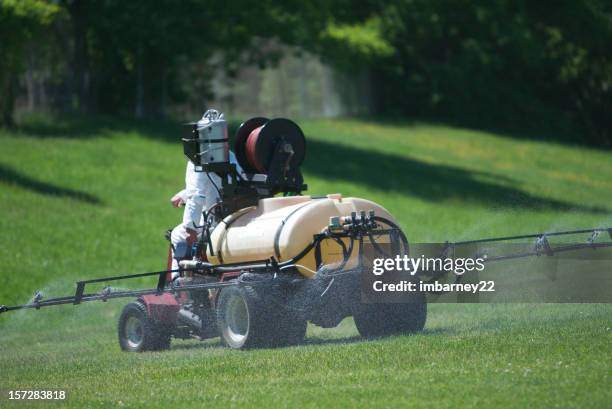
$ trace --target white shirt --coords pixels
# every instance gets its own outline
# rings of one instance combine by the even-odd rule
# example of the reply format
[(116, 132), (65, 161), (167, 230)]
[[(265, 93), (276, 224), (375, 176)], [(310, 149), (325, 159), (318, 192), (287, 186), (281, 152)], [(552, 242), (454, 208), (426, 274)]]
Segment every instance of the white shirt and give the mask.
[[(203, 217), (202, 213), (204, 209), (208, 209), (219, 201), (219, 194), (217, 190), (222, 188), (222, 180), (217, 174), (200, 171), (196, 172), (194, 164), (188, 160), (187, 164), (185, 180), (186, 189), (180, 193), (185, 202), (185, 208), (183, 218), (183, 227), (195, 230), (203, 225)], [(229, 162), (235, 165), (239, 174), (242, 174), (242, 170), (237, 161), (234, 153), (229, 151)], [(216, 186), (216, 188), (211, 182), (211, 178)]]

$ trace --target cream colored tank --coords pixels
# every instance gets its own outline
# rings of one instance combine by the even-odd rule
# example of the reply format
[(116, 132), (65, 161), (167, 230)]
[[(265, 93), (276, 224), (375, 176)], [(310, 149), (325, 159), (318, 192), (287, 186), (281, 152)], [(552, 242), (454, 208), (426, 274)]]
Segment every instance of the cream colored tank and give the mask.
[[(358, 198), (343, 198), (339, 193), (322, 198), (313, 198), (309, 196), (300, 196), (269, 198), (260, 200), (257, 206), (241, 210), (227, 217), (217, 225), (211, 235), (211, 240), (215, 255), (207, 254), (209, 262), (219, 264), (265, 260), (274, 257), (281, 262), (295, 257), (313, 241), (313, 235), (320, 233), (328, 226), (330, 217), (335, 216), (350, 216), (352, 212), (369, 211), (373, 210), (375, 214), (395, 222), (387, 210), (374, 202)], [(341, 246), (331, 240), (324, 240), (321, 245), (321, 259), (325, 265), (343, 260)], [(316, 269), (314, 251), (313, 249), (297, 263), (307, 268), (298, 268), (303, 275), (310, 277)], [(354, 267), (357, 257), (355, 251), (346, 268)]]

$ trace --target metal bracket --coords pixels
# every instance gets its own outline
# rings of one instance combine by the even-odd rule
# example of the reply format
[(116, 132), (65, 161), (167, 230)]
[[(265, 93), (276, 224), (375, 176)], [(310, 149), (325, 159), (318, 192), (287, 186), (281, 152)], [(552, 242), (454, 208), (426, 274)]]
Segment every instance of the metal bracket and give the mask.
[(591, 235), (587, 240), (587, 243), (592, 244), (590, 245), (594, 244), (595, 240), (600, 236), (600, 231), (598, 230), (594, 230)]
[(445, 241), (444, 246), (441, 252), (439, 257), (440, 259), (444, 259), (448, 258), (448, 254), (452, 246), (449, 242), (450, 241)]
[(85, 282), (81, 281), (80, 281), (78, 282), (77, 283), (77, 288), (76, 290), (74, 299), (73, 304), (76, 305), (80, 304), (81, 301), (83, 297), (85, 285)]
[(31, 304), (35, 305), (36, 310), (40, 309), (40, 301), (42, 301), (43, 297), (43, 295), (40, 290), (37, 290), (34, 294)]
[(535, 251), (539, 256), (542, 249), (547, 256), (553, 256), (554, 254), (551, 247), (547, 237), (546, 234), (542, 234), (536, 241), (534, 248)]
[(166, 278), (167, 272), (163, 271), (159, 273), (159, 275), (157, 287), (157, 291), (158, 295), (162, 293), (163, 293), (166, 283)]
[(112, 287), (110, 286), (105, 286), (99, 294), (102, 298), (102, 301), (105, 302), (107, 301), (108, 297), (112, 292)]

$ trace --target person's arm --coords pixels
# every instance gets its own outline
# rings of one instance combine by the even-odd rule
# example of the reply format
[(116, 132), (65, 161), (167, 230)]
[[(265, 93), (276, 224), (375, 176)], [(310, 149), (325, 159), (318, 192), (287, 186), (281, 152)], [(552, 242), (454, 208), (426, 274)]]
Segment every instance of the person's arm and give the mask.
[(177, 208), (182, 207), (184, 206), (186, 202), (188, 197), (187, 191), (188, 190), (184, 189), (178, 192), (170, 199), (173, 206), (173, 207)]
[(200, 222), (206, 195), (206, 176), (205, 172), (195, 172), (195, 166), (189, 161), (186, 172), (186, 195), (185, 208), (183, 216), (183, 226), (187, 229), (190, 234), (196, 232)]
[(183, 217), (183, 226), (187, 229), (195, 230), (200, 227), (199, 225), (201, 218), (204, 204), (205, 200), (205, 196), (202, 191), (197, 191), (192, 195), (188, 198), (185, 204), (185, 209)]

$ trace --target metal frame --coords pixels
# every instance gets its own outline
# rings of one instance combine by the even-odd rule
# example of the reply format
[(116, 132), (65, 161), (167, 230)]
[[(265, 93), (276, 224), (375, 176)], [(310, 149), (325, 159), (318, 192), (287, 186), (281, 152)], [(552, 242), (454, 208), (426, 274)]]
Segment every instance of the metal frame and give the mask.
[[(70, 304), (77, 305), (83, 302), (94, 301), (106, 301), (110, 299), (169, 293), (175, 294), (183, 292), (208, 290), (238, 285), (258, 286), (271, 284), (271, 281), (279, 282), (278, 278), (265, 281), (242, 283), (238, 280), (177, 286), (167, 286), (168, 273), (177, 272), (181, 273), (189, 271), (202, 275), (222, 277), (228, 273), (239, 272), (239, 276), (246, 272), (265, 273), (273, 273), (276, 278), (285, 269), (293, 266), (312, 250), (318, 247), (323, 240), (330, 239), (337, 241), (341, 238), (351, 238), (351, 243), (357, 240), (361, 242), (364, 235), (370, 235), (396, 234), (399, 229), (393, 222), (373, 215), (366, 217), (364, 212), (359, 217), (354, 213), (349, 221), (338, 230), (315, 235), (312, 242), (293, 258), (283, 262), (279, 262), (273, 257), (266, 260), (258, 260), (240, 263), (231, 263), (215, 265), (201, 261), (193, 268), (173, 270), (166, 270), (126, 275), (122, 275), (78, 281), (74, 295), (43, 300), (41, 292), (37, 291), (31, 303), (13, 306), (0, 305), (0, 313), (22, 309), (37, 309), (50, 306)], [(123, 291), (113, 291), (109, 285), (98, 293), (85, 293), (86, 285), (91, 284), (145, 277), (158, 276), (157, 288)], [(347, 274), (342, 270), (352, 255), (353, 244), (344, 253), (344, 260), (336, 270), (336, 274)], [(389, 225), (391, 229), (379, 229), (377, 222), (383, 221)], [(325, 274), (334, 275), (334, 272)]]
[[(74, 295), (43, 300), (41, 293), (37, 291), (30, 303), (13, 306), (0, 305), (0, 313), (22, 309), (38, 309), (49, 306), (69, 304), (77, 305), (83, 302), (94, 301), (106, 301), (111, 299), (149, 295), (159, 295), (165, 293), (177, 294), (183, 292), (207, 290), (239, 285), (257, 286), (268, 285), (279, 282), (279, 275), (285, 269), (294, 265), (314, 248), (318, 268), (320, 262), (317, 258), (318, 248), (323, 240), (330, 239), (342, 244), (344, 260), (334, 271), (325, 273), (330, 276), (362, 273), (362, 264), (363, 238), (367, 236), (378, 253), (385, 255), (384, 251), (379, 247), (373, 237), (388, 234), (399, 238), (407, 253), (409, 249), (408, 241), (397, 225), (389, 220), (371, 214), (367, 217), (363, 211), (359, 217), (353, 212), (350, 220), (341, 225), (333, 220), (325, 233), (315, 235), (312, 242), (293, 258), (284, 262), (279, 262), (273, 257), (267, 260), (258, 260), (249, 262), (214, 265), (200, 261), (196, 267), (187, 269), (170, 270), (106, 277), (76, 282), (76, 290)], [(595, 228), (547, 233), (511, 236), (447, 243), (439, 257), (447, 257), (449, 251), (460, 245), (506, 241), (535, 238), (534, 249), (530, 251), (490, 258), (484, 262), (493, 262), (535, 256), (546, 255), (551, 256), (557, 253), (589, 248), (594, 249), (608, 247), (612, 247), (612, 228)], [(91, 284), (145, 277), (158, 276), (157, 288), (123, 291), (113, 291), (108, 285), (99, 293), (85, 293), (86, 284)], [(198, 274), (224, 277), (225, 274), (238, 272), (237, 280), (179, 286), (167, 286), (167, 273), (192, 271)], [(551, 246), (548, 237), (580, 234), (591, 233), (586, 243)], [(244, 272), (273, 273), (275, 278), (270, 280), (241, 283), (239, 278)], [(358, 268), (344, 271), (344, 267), (353, 254), (355, 242), (358, 242), (359, 260)], [(601, 243), (593, 242), (603, 231), (608, 233), (610, 241)], [(345, 248), (341, 238), (351, 238), (349, 248)], [(387, 229), (380, 228), (380, 222), (391, 227)], [(462, 276), (456, 276), (459, 281)]]

